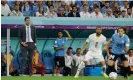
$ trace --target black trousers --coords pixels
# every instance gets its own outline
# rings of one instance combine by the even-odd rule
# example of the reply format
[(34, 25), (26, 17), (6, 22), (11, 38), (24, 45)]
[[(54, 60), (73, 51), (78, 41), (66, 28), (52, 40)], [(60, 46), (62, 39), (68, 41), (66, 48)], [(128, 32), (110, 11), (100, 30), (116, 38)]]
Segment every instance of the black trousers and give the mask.
[(63, 76), (66, 76), (71, 75), (71, 68), (67, 67), (64, 67), (63, 70), (64, 71)]
[(26, 62), (28, 64), (28, 68), (29, 72), (28, 70), (29, 75), (32, 75), (32, 60), (33, 52), (35, 48), (35, 46), (33, 42), (28, 42), (27, 45), (29, 46), (23, 47), (25, 46), (21, 45), (21, 58), (22, 56), (21, 65), (21, 74), (24, 74), (24, 71), (26, 67), (25, 64), (26, 58), (28, 59), (28, 62)]

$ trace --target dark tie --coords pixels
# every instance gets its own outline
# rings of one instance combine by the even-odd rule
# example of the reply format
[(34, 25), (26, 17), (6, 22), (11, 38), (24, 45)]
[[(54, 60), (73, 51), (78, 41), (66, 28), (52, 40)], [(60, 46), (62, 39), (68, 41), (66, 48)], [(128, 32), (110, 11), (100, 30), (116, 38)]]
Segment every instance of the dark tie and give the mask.
[(27, 27), (27, 32), (28, 38), (28, 42), (30, 42), (30, 27)]

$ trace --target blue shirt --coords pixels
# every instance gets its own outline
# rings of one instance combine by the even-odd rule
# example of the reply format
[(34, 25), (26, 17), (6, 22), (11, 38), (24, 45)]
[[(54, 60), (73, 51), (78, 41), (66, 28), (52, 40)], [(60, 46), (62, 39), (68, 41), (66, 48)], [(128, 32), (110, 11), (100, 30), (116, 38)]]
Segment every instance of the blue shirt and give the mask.
[[(57, 38), (54, 43), (54, 47), (63, 47), (65, 43), (67, 40), (67, 38), (65, 37), (60, 38), (62, 39)], [(63, 49), (61, 50), (55, 51), (55, 56), (64, 56), (65, 54), (65, 50)]]
[(130, 45), (130, 41), (127, 35), (125, 34), (121, 37), (120, 38), (118, 33), (115, 34), (114, 33), (111, 39), (112, 43), (112, 53), (115, 54), (119, 54), (117, 55), (124, 54), (124, 52), (123, 51), (127, 48), (125, 47)]

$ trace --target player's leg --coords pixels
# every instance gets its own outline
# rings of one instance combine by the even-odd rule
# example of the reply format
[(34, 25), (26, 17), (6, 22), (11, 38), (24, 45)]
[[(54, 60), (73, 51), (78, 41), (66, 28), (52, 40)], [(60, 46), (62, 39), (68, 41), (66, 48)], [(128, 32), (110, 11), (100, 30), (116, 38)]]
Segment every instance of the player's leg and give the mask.
[(128, 61), (128, 56), (124, 54), (120, 56), (121, 60), (122, 60), (124, 65), (123, 64), (124, 70), (124, 77), (127, 78), (129, 77), (127, 77), (130, 71)]
[(76, 73), (74, 77), (77, 78), (78, 78), (80, 72), (85, 66), (86, 64), (87, 66), (87, 62), (90, 61), (88, 60), (94, 58), (91, 56), (89, 50), (84, 57), (85, 58), (84, 61), (82, 61), (79, 65)]
[(111, 54), (108, 60), (108, 65), (109, 73), (112, 72), (116, 72), (114, 66), (115, 62), (118, 57), (117, 55)]
[(108, 75), (106, 73), (106, 66), (105, 61), (102, 55), (98, 55), (94, 57), (99, 60), (102, 67), (102, 73), (105, 78), (108, 78)]
[(54, 73), (53, 76), (59, 75), (58, 74), (58, 67), (59, 63), (58, 65), (59, 60), (58, 62), (58, 56), (55, 56), (55, 61), (54, 59), (55, 63)]
[(58, 76), (62, 76), (63, 75), (59, 73), (62, 71), (63, 67), (65, 67), (65, 61), (64, 56), (60, 56), (58, 62), (59, 60), (59, 64), (58, 67), (59, 65), (58, 69), (58, 73), (57, 71), (58, 75)]

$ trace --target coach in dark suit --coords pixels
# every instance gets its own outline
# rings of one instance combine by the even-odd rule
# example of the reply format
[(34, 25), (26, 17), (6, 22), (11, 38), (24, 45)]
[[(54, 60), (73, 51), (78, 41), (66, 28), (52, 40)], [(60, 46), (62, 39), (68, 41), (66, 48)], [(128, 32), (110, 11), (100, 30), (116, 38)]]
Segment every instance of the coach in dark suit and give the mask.
[(34, 26), (30, 25), (30, 18), (29, 17), (25, 17), (25, 25), (21, 27), (20, 28), (20, 41), (21, 55), (22, 59), (21, 64), (21, 74), (24, 74), (25, 65), (24, 64), (27, 56), (28, 58), (28, 66), (29, 70), (28, 68), (30, 77), (32, 74), (32, 60), (33, 50), (35, 49), (36, 43), (36, 28)]
[(78, 13), (77, 10), (77, 6), (73, 5), (75, 6), (72, 6), (72, 10), (68, 15), (68, 17), (80, 17), (79, 11)]

